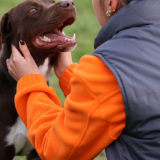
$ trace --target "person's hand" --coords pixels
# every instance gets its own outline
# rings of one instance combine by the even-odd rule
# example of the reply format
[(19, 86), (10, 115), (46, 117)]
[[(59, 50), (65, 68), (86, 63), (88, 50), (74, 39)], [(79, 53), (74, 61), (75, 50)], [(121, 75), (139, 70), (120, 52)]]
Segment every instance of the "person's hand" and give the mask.
[[(57, 59), (55, 60), (57, 60), (54, 64), (54, 70), (55, 74), (57, 77), (59, 79), (61, 75), (65, 70), (65, 69), (73, 63), (72, 60), (71, 52), (62, 52), (57, 54)], [(64, 30), (63, 33), (65, 36)]]
[[(37, 66), (26, 45), (27, 44), (21, 45), (21, 43), (19, 43), (19, 45), (20, 49), (23, 54), (23, 57), (20, 53), (16, 48), (16, 47), (12, 45), (12, 53), (10, 59), (7, 59), (6, 61), (9, 73), (13, 78), (17, 81), (21, 78), (27, 75), (32, 74), (39, 74), (39, 71)], [(22, 43), (24, 43), (23, 40)]]
[(73, 63), (72, 60), (71, 52), (60, 52), (62, 53), (58, 53), (57, 61), (58, 62), (54, 63), (54, 70), (57, 77), (59, 79), (61, 75), (65, 70), (65, 69)]

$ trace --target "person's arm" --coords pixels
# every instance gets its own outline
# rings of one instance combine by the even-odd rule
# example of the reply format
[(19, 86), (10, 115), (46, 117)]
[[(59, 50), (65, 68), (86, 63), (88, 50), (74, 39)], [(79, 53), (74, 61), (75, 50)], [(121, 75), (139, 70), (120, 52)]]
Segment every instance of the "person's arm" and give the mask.
[[(84, 56), (81, 60), (78, 66), (74, 69), (73, 76), (70, 82), (71, 84), (71, 91), (64, 103), (64, 108), (61, 107), (61, 104), (54, 90), (50, 87), (48, 87), (43, 76), (38, 74), (36, 75), (29, 75), (21, 78), (18, 84), (17, 93), (15, 99), (16, 108), (20, 116), (28, 129), (28, 137), (38, 152), (42, 160), (51, 160), (55, 159), (60, 160), (84, 160), (82, 159), (91, 160), (100, 152), (117, 138), (122, 132), (125, 126), (125, 113), (123, 101), (117, 81), (112, 73), (99, 58), (92, 56)], [(62, 89), (65, 90), (65, 85), (61, 85)], [(62, 74), (60, 81), (64, 78)], [(62, 83), (66, 83), (64, 79)]]
[(62, 74), (61, 73), (59, 84), (61, 88), (64, 93), (65, 97), (69, 96), (67, 95), (70, 94), (71, 89), (71, 85), (70, 81), (73, 77), (73, 72), (74, 68), (75, 68), (79, 65), (76, 63), (71, 64), (69, 67), (68, 66)]

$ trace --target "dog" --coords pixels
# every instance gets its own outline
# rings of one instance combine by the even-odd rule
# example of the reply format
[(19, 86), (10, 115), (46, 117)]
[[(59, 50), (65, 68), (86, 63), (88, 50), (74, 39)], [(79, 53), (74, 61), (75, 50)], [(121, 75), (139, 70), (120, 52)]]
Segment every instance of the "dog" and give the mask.
[(18, 115), (15, 108), (14, 101), (14, 97), (16, 93), (16, 81), (9, 75), (6, 64), (6, 59), (10, 58), (11, 52), (11, 43), (19, 50), (19, 41), (24, 40), (28, 47), (32, 56), (36, 63), (39, 68), (40, 73), (44, 75), (48, 83), (53, 63), (56, 63), (56, 58), (58, 53), (72, 51), (76, 46), (76, 42), (75, 37), (69, 37), (64, 34), (63, 30), (65, 27), (74, 23), (76, 19), (76, 9), (73, 0), (67, 0), (56, 2), (53, 0), (26, 0), (16, 6), (2, 16), (0, 23), (0, 160), (12, 160), (15, 155), (28, 155), (26, 159), (30, 160), (38, 156), (33, 147), (30, 143), (27, 138), (27, 129)]

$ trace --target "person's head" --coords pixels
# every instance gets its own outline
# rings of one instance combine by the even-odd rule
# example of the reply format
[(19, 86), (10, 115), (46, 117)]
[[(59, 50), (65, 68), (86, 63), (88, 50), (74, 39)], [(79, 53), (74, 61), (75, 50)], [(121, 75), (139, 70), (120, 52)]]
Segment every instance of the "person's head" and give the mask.
[(103, 27), (109, 19), (110, 17), (106, 15), (107, 10), (110, 14), (112, 16), (117, 13), (120, 9), (126, 5), (131, 1), (133, 0), (92, 0), (93, 6), (93, 8), (97, 17), (98, 20), (101, 26)]

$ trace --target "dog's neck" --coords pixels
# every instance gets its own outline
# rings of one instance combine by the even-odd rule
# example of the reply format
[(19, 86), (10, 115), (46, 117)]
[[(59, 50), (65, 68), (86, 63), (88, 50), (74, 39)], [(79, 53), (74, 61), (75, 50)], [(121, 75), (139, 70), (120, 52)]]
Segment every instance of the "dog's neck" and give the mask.
[[(6, 63), (6, 59), (9, 59), (11, 54), (11, 42), (9, 41), (7, 41), (3, 44), (2, 49), (0, 53), (0, 59), (1, 67), (3, 67), (3, 71), (4, 70), (8, 71)], [(38, 66), (40, 74), (42, 74), (45, 78), (48, 83), (50, 77), (51, 71), (51, 67), (52, 69), (51, 63), (52, 57), (48, 57), (46, 58), (42, 61), (44, 62), (38, 65)]]
[(38, 66), (40, 74), (42, 74), (45, 78), (48, 83), (49, 81), (49, 79), (51, 74), (51, 70), (52, 66), (50, 65), (51, 61), (51, 58), (46, 58), (42, 66), (41, 64), (39, 67)]

